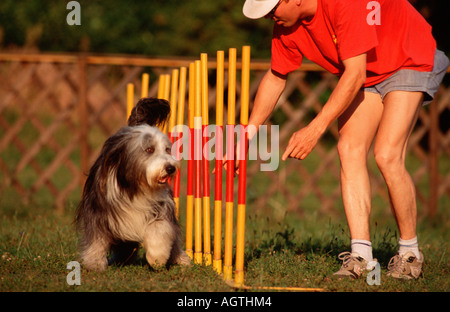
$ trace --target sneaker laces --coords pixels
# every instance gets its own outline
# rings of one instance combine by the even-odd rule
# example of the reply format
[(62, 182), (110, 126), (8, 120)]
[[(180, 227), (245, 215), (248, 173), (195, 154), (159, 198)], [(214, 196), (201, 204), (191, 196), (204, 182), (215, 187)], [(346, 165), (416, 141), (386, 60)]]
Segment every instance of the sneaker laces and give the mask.
[(354, 258), (357, 258), (351, 252), (345, 251), (347, 252), (343, 252), (338, 255), (338, 259), (342, 260), (343, 262), (343, 266), (346, 267), (347, 267), (348, 263)]
[(395, 255), (395, 256), (391, 258), (388, 264), (388, 270), (391, 271), (402, 272), (403, 270), (404, 263), (406, 262), (406, 259), (405, 259), (399, 255)]
[[(350, 261), (352, 261), (354, 259), (362, 263), (364, 263), (365, 259), (360, 256), (359, 254), (355, 254), (347, 251), (348, 252), (343, 252), (338, 255), (338, 259), (342, 260), (343, 262), (343, 267), (347, 267)], [(378, 262), (377, 263), (377, 259), (373, 259), (372, 261), (368, 261), (366, 266), (364, 269), (371, 271), (375, 266)]]

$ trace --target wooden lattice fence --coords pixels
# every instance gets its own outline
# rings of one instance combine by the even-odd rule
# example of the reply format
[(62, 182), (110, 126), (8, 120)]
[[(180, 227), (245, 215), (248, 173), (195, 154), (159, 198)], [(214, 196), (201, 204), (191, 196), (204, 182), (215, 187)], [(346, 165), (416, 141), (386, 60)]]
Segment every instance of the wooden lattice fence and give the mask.
[[(188, 66), (192, 59), (158, 59), (135, 57), (98, 56), (71, 54), (0, 54), (0, 210), (13, 210), (16, 205), (53, 205), (61, 212), (68, 204), (76, 205), (85, 176), (98, 153), (105, 139), (125, 124), (126, 104), (126, 83), (133, 82), (140, 94), (141, 73), (150, 73), (149, 96), (156, 96), (158, 89), (158, 77), (162, 74), (170, 74), (173, 68)], [(249, 205), (258, 209), (265, 207), (275, 212), (297, 211), (302, 214), (309, 209), (315, 209), (322, 213), (335, 213), (340, 204), (339, 163), (336, 147), (338, 132), (336, 123), (328, 131), (310, 156), (304, 161), (289, 160), (281, 163), (277, 171), (260, 171), (261, 160), (250, 161), (248, 172), (249, 178), (248, 197)], [(450, 203), (450, 87), (441, 86), (435, 102), (421, 110), (418, 123), (412, 135), (408, 149), (408, 166), (416, 184), (418, 201), (423, 215), (427, 212), (431, 217)], [(289, 76), (288, 83), (268, 124), (280, 124), (279, 140), (280, 157), (292, 132), (307, 124), (320, 109), (337, 83), (337, 79), (314, 65), (306, 64)], [(390, 206), (385, 185), (373, 161), (369, 161), (373, 196), (380, 205)], [(270, 63), (253, 61), (250, 92), (251, 104), (260, 81)], [(214, 116), (215, 97), (214, 58), (210, 58), (210, 88), (209, 95), (210, 115)]]

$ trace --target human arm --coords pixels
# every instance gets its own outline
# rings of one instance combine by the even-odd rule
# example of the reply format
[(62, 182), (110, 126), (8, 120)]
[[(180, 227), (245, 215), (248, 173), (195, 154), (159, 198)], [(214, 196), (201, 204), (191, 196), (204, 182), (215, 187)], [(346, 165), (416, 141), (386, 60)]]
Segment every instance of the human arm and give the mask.
[[(258, 130), (261, 125), (265, 122), (273, 111), (276, 104), (284, 89), (286, 84), (286, 80), (287, 76), (279, 74), (271, 69), (269, 69), (263, 78), (259, 86), (255, 99), (253, 108), (251, 114), (249, 118), (249, 125), (254, 126)], [(249, 141), (253, 136), (257, 133), (249, 133)]]
[(289, 141), (287, 148), (282, 156), (282, 160), (286, 160), (289, 156), (291, 158), (304, 159), (310, 153), (317, 143), (320, 138), (330, 125), (335, 120), (347, 109), (366, 80), (366, 52), (357, 56), (351, 57), (343, 61), (344, 71), (336, 87), (333, 91), (328, 100), (316, 117), (305, 127), (299, 130), (292, 135)]
[[(264, 124), (274, 109), (276, 104), (284, 89), (286, 84), (287, 75), (282, 75), (270, 69), (269, 69), (262, 79), (257, 91), (251, 113), (249, 117), (248, 126), (249, 131), (248, 134), (248, 140), (251, 140), (260, 126)], [(235, 155), (239, 155), (239, 144), (236, 144)], [(227, 169), (226, 165), (227, 155), (224, 155), (223, 161), (226, 170)], [(235, 162), (235, 170), (238, 168), (239, 162)]]

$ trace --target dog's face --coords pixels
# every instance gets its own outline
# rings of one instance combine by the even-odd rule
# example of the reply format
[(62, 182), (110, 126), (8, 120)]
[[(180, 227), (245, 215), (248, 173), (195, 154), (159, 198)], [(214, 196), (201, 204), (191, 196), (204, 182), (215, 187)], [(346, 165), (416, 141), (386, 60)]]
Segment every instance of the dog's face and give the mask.
[(143, 158), (145, 163), (147, 184), (152, 188), (155, 188), (166, 185), (170, 177), (174, 175), (181, 165), (171, 154), (172, 145), (168, 137), (161, 132), (156, 127), (139, 126), (138, 129), (143, 131), (139, 137), (143, 154)]
[(145, 125), (130, 127), (124, 127), (106, 141), (96, 167), (100, 167), (97, 183), (100, 183), (101, 189), (109, 194), (126, 193), (131, 200), (137, 193), (148, 192), (146, 189), (155, 190), (168, 186), (167, 180), (176, 173), (180, 166), (179, 162), (171, 154), (171, 143), (168, 137), (157, 128)]

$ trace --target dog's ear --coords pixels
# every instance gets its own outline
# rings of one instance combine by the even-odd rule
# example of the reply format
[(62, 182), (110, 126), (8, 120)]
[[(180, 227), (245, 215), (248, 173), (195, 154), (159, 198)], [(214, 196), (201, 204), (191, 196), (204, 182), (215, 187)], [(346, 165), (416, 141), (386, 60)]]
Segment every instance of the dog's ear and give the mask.
[(104, 144), (98, 160), (99, 173), (98, 183), (100, 184), (100, 188), (104, 188), (104, 192), (106, 192), (108, 176), (112, 173), (114, 174), (118, 186), (120, 190), (126, 192), (131, 199), (138, 191), (138, 181), (143, 178), (140, 176), (144, 173), (140, 170), (136, 170), (135, 161), (131, 158), (131, 154), (129, 148), (130, 134), (132, 134), (132, 128), (128, 127), (123, 127), (118, 132), (107, 139)]
[(170, 105), (168, 101), (163, 99), (153, 98), (141, 98), (132, 110), (129, 118), (128, 119), (128, 126), (135, 126), (143, 124), (147, 124), (151, 126), (160, 126), (164, 125), (169, 117), (170, 113)]

